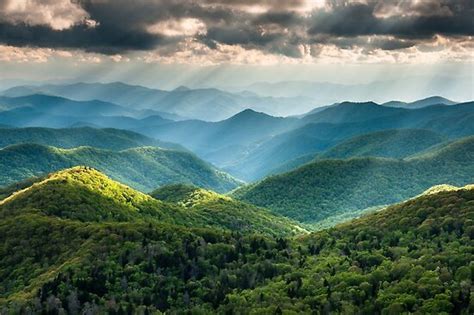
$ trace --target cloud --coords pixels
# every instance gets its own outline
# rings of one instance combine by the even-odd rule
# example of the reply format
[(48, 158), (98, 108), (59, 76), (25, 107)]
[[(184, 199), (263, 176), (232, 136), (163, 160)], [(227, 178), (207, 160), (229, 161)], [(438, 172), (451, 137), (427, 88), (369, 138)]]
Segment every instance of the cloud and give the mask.
[(285, 60), (307, 58), (308, 54), (316, 57), (324, 45), (330, 52), (333, 48), (342, 53), (345, 49), (372, 57), (376, 51), (408, 53), (411, 48), (439, 49), (430, 45), (440, 36), (451, 40), (443, 49), (459, 46), (454, 40), (465, 42), (470, 41), (474, 33), (472, 18), (474, 8), (471, 0), (425, 0), (421, 1), (389, 0), (221, 0), (41, 0), (0, 0), (0, 43), (9, 46), (80, 50), (94, 53), (122, 56), (134, 52), (149, 52), (153, 55), (162, 54), (164, 58), (172, 58), (173, 54), (183, 54), (183, 49), (188, 49), (187, 54), (196, 54), (201, 58), (214, 52), (222, 58), (224, 53), (230, 54), (228, 60), (235, 59), (235, 52), (249, 51), (249, 55), (283, 56)]
[(13, 24), (24, 23), (30, 25), (43, 25), (48, 26), (54, 30), (61, 30), (69, 28), (75, 24), (85, 23), (91, 26), (95, 26), (95, 21), (89, 19), (88, 13), (79, 5), (68, 0), (0, 0), (0, 21)]
[(363, 35), (389, 35), (399, 37), (407, 37), (423, 39), (431, 37), (437, 34), (451, 36), (474, 36), (474, 24), (472, 18), (474, 11), (472, 0), (434, 0), (414, 1), (410, 4), (406, 1), (401, 1), (396, 5), (397, 1), (372, 1), (371, 4), (349, 3), (341, 6), (339, 1), (334, 0), (328, 11), (317, 11), (312, 17), (312, 24), (308, 31), (310, 35), (321, 34), (326, 34), (337, 36), (353, 37)]

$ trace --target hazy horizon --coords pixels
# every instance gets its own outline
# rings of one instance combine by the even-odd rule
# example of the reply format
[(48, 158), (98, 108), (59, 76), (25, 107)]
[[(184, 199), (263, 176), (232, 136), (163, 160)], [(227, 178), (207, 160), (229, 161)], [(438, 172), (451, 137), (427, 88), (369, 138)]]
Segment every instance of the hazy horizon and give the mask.
[[(438, 95), (458, 101), (473, 100), (474, 54), (472, 16), (474, 8), (469, 0), (417, 1), (351, 0), (241, 1), (139, 1), (132, 5), (126, 1), (17, 1), (5, 0), (0, 2), (0, 66), (2, 70), (0, 88), (13, 86), (12, 82), (120, 82), (167, 90), (182, 86), (193, 88), (211, 87), (233, 91), (240, 90), (259, 82), (283, 82), (306, 81), (350, 85), (362, 85), (357, 97), (348, 99), (336, 89), (331, 97), (324, 95), (315, 101), (319, 103), (348, 100), (370, 100), (381, 102), (393, 100), (410, 101), (434, 95)], [(390, 82), (393, 86), (371, 86), (372, 82)], [(284, 96), (295, 96), (295, 92), (277, 91)]]

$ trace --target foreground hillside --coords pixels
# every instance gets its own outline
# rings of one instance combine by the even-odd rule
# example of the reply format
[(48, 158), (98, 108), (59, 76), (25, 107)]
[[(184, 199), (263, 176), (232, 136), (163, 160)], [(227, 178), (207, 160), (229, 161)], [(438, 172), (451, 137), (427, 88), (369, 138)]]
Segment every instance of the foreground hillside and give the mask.
[(150, 191), (159, 186), (174, 183), (185, 183), (192, 184), (222, 192), (228, 191), (238, 186), (239, 182), (188, 152), (164, 149), (157, 147), (141, 147), (118, 151), (106, 150), (89, 147), (80, 147), (72, 149), (63, 149), (35, 144), (20, 144), (6, 147), (0, 150), (0, 185), (5, 186), (30, 177), (39, 176), (62, 169), (78, 165), (90, 166), (102, 171), (113, 178), (142, 191)]
[[(469, 264), (474, 254), (473, 188), (438, 190), (384, 211), (332, 229), (295, 239), (250, 234), (244, 230), (228, 231), (218, 223), (201, 229), (200, 210), (192, 207), (204, 199), (205, 192), (186, 186), (164, 188), (154, 194), (175, 203), (161, 202), (107, 179), (91, 169), (76, 168), (52, 175), (47, 179), (3, 201), (0, 205), (0, 233), (6, 238), (0, 247), (0, 304), (6, 313), (152, 313), (158, 311), (170, 313), (294, 313), (450, 313), (469, 314), (474, 310), (470, 295), (473, 270)], [(64, 195), (72, 202), (63, 208)], [(209, 221), (216, 216), (206, 212)], [(234, 216), (250, 215), (242, 212)]]
[(374, 158), (358, 158), (343, 160), (323, 160), (310, 163), (290, 172), (270, 177), (256, 184), (241, 188), (234, 193), (237, 198), (261, 206), (269, 208), (276, 212), (300, 221), (310, 223), (322, 220), (334, 215), (360, 210), (371, 207), (395, 203), (414, 196), (434, 185), (446, 183), (456, 185), (465, 185), (474, 181), (474, 137), (469, 137), (434, 150), (416, 158), (401, 160)]
[[(145, 220), (161, 223), (167, 223), (198, 227), (210, 227), (281, 235), (304, 231), (291, 221), (273, 215), (268, 211), (213, 192), (184, 185), (167, 186), (157, 190), (152, 194), (159, 197), (165, 191), (179, 197), (180, 201), (170, 201), (168, 197), (160, 200), (114, 181), (103, 174), (89, 167), (80, 166), (50, 174), (35, 182), (27, 183), (18, 191), (5, 194), (0, 202), (4, 214), (17, 214), (26, 208), (32, 212), (85, 222), (140, 222)], [(183, 190), (179, 187), (187, 187), (187, 194), (183, 194)]]

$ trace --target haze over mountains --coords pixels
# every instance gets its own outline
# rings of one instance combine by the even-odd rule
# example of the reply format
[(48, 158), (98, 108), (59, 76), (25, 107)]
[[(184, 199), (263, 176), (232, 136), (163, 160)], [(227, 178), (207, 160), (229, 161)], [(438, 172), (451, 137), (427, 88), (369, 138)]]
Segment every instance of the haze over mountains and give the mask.
[(448, 98), (467, 101), (472, 99), (472, 78), (468, 76), (464, 77), (453, 77), (438, 75), (436, 76), (412, 76), (403, 78), (380, 80), (381, 79), (369, 83), (349, 84), (340, 84), (328, 82), (318, 82), (299, 80), (282, 80), (279, 82), (257, 82), (250, 85), (239, 87), (231, 87), (227, 89), (234, 92), (243, 91), (248, 91), (262, 96), (289, 97), (303, 96), (311, 98), (319, 104), (330, 104), (344, 100), (359, 102), (370, 100), (382, 103), (401, 99), (408, 100), (413, 100), (422, 99), (432, 95), (442, 94)]
[(185, 87), (180, 87), (170, 91), (153, 89), (116, 82), (107, 84), (95, 83), (80, 83), (68, 85), (49, 85), (13, 87), (3, 92), (5, 96), (16, 97), (35, 94), (55, 95), (79, 101), (101, 100), (137, 110), (151, 110), (161, 113), (166, 113), (163, 118), (190, 118), (211, 121), (218, 121), (229, 117), (247, 108), (278, 115), (287, 115), (298, 114), (317, 105), (310, 98), (298, 97), (281, 97), (277, 98), (271, 97), (261, 97), (251, 93), (231, 93), (212, 88), (204, 89), (189, 89)]
[[(457, 105), (452, 108), (444, 107), (458, 103), (439, 97), (432, 97), (411, 103), (392, 102), (379, 105), (373, 102), (359, 103), (344, 102), (312, 111), (298, 117), (276, 117), (249, 109), (242, 110), (242, 105), (226, 100), (226, 106), (239, 113), (218, 122), (186, 119), (195, 115), (186, 109), (188, 105), (211, 118), (213, 114), (207, 109), (215, 107), (220, 114), (224, 113), (217, 101), (224, 92), (216, 90), (194, 90), (183, 88), (168, 92), (119, 83), (103, 84), (79, 84), (68, 85), (25, 86), (12, 88), (4, 92), (2, 102), (4, 111), (0, 113), (0, 123), (9, 126), (27, 127), (38, 126), (58, 128), (87, 126), (100, 128), (107, 127), (132, 130), (163, 141), (179, 144), (195, 153), (202, 158), (246, 181), (259, 179), (280, 169), (284, 169), (296, 159), (306, 162), (308, 158), (354, 136), (376, 131), (403, 128), (430, 130), (448, 138), (460, 137), (472, 134), (472, 126), (469, 122), (473, 114), (469, 103)], [(179, 116), (174, 112), (164, 114), (170, 108), (167, 104), (173, 104), (173, 109), (180, 108)], [(19, 95), (38, 92), (63, 95), (59, 96), (35, 94), (24, 96)], [(62, 96), (67, 96), (79, 100), (73, 101)], [(193, 100), (192, 104), (185, 100), (189, 97)], [(116, 101), (120, 106), (109, 102)]]
[[(299, 313), (315, 312), (438, 312), (469, 309), (465, 280), (471, 276), (467, 265), (474, 254), (472, 239), (472, 186), (474, 175), (474, 102), (457, 103), (441, 97), (432, 97), (409, 103), (341, 102), (318, 108), (308, 107), (303, 114), (283, 117), (268, 114), (295, 99), (262, 98), (253, 94), (181, 88), (168, 92), (115, 83), (107, 84), (48, 85), (41, 87), (14, 87), (0, 97), (0, 231), (7, 243), (0, 250), (0, 307), (15, 311), (99, 312), (126, 313), (132, 310), (171, 312), (194, 311), (204, 313), (249, 312), (278, 313), (281, 308)], [(258, 100), (256, 107), (248, 108), (241, 100)], [(416, 283), (430, 283), (430, 289), (414, 289)], [(427, 252), (437, 261), (436, 268), (425, 258)], [(277, 105), (271, 109), (265, 107), (273, 102)]]

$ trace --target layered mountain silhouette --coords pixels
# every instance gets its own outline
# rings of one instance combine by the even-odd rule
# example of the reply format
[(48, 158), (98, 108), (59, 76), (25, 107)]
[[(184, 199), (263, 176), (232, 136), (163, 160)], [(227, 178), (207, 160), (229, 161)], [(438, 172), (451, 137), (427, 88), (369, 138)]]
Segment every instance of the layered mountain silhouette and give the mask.
[[(79, 101), (99, 100), (116, 104), (137, 110), (152, 110), (178, 116), (209, 121), (216, 121), (228, 118), (247, 108), (251, 108), (257, 111), (263, 111), (273, 114), (283, 113), (287, 115), (299, 113), (301, 106), (309, 108), (315, 105), (311, 99), (303, 97), (278, 97), (263, 97), (248, 93), (232, 93), (212, 88), (199, 89), (179, 88), (169, 91), (148, 88), (130, 85), (118, 82), (104, 84), (100, 83), (78, 83), (66, 85), (21, 86), (12, 88), (2, 93), (6, 96), (16, 97), (34, 94), (42, 94), (55, 95)], [(173, 116), (163, 117), (173, 119)]]

